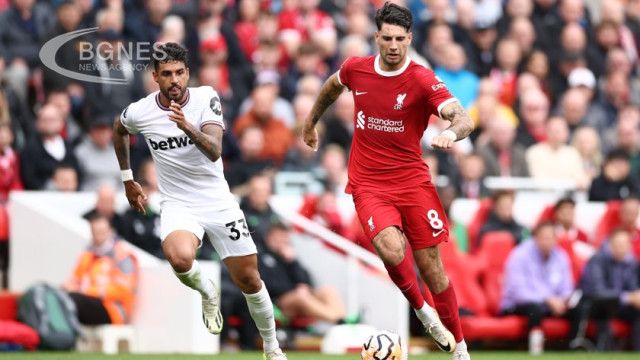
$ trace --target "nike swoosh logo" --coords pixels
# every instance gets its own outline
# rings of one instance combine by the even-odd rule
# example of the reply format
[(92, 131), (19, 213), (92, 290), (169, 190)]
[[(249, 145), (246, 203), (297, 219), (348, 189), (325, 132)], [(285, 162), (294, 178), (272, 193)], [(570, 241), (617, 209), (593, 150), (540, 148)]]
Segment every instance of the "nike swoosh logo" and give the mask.
[(450, 352), (451, 348), (450, 344), (448, 343), (447, 342), (446, 346), (443, 344), (434, 339), (433, 339), (436, 344), (442, 351), (446, 352)]
[(439, 230), (441, 231), (435, 232), (436, 231), (432, 232), (432, 236), (435, 237), (437, 236), (445, 230), (443, 229)]
[(369, 92), (358, 92), (356, 89), (355, 95), (359, 95), (366, 94)]

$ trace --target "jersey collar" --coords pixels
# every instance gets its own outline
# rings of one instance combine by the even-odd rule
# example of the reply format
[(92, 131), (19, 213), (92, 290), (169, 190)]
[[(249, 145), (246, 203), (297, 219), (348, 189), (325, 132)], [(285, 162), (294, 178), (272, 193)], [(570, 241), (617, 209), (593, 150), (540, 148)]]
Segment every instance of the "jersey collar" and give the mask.
[[(158, 92), (155, 98), (157, 106), (161, 109), (166, 111), (170, 111), (170, 108), (163, 105), (162, 104), (159, 99), (160, 92), (158, 90)], [(186, 91), (186, 95), (185, 99), (182, 103), (178, 104), (182, 107), (183, 107), (189, 102), (190, 98), (190, 92), (188, 88)]]
[(381, 69), (379, 64), (380, 56), (379, 54), (375, 56), (374, 63), (374, 68), (376, 72), (380, 75), (388, 77), (396, 76), (402, 74), (408, 67), (411, 61), (410, 57), (407, 54), (406, 59), (404, 64), (400, 69), (393, 71), (385, 71)]

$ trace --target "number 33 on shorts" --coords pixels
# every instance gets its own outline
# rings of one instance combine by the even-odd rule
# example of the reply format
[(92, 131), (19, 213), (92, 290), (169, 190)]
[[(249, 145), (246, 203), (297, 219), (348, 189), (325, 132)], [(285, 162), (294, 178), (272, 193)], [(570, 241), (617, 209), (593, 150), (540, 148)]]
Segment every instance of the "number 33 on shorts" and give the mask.
[(445, 226), (443, 222), (440, 218), (437, 211), (433, 209), (432, 209), (427, 212), (427, 217), (429, 221), (429, 223), (433, 230), (432, 235), (434, 237), (436, 237), (441, 234), (444, 230), (443, 226)]
[[(234, 241), (238, 240), (242, 234), (243, 237), (250, 237), (249, 231), (244, 218), (242, 218), (225, 224), (225, 225), (230, 231), (229, 238)], [(239, 227), (242, 230), (238, 230)]]

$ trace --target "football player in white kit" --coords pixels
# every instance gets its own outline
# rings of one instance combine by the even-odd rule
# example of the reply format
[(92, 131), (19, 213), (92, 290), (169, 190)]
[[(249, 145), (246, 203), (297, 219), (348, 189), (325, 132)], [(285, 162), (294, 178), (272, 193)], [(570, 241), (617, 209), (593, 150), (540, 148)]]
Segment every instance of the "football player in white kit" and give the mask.
[(146, 197), (138, 183), (134, 181), (129, 158), (129, 134), (142, 133), (149, 147), (157, 169), (158, 184), (161, 195), (161, 228), (162, 248), (180, 282), (202, 294), (203, 321), (211, 333), (220, 334), (223, 322), (219, 307), (218, 294), (213, 282), (203, 274), (195, 257), (205, 231), (228, 269), (234, 282), (244, 294), (252, 317), (263, 339), (265, 360), (287, 360), (277, 342), (272, 302), (258, 271), (256, 254), (257, 250), (248, 230), (244, 215), (231, 193), (224, 177), (221, 150), (224, 126), (220, 98), (210, 86), (187, 88), (190, 70), (186, 66), (186, 50), (176, 43), (167, 43), (154, 50), (154, 79), (161, 89), (128, 106), (115, 122), (113, 140), (129, 204), (141, 213), (145, 212), (142, 202)]

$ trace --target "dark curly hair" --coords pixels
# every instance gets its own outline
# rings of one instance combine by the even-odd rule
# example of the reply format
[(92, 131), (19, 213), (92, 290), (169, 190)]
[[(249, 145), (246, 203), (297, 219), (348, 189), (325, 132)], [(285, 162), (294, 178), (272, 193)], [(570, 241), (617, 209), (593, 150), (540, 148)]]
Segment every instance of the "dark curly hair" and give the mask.
[(411, 12), (407, 8), (391, 3), (387, 1), (382, 8), (381, 8), (376, 12), (375, 19), (378, 31), (380, 31), (383, 23), (400, 26), (404, 28), (408, 33), (412, 25), (413, 20)]
[(158, 72), (158, 67), (160, 63), (177, 62), (183, 62), (186, 67), (187, 59), (187, 50), (179, 44), (173, 42), (169, 42), (164, 44), (154, 46), (153, 61), (154, 69)]

